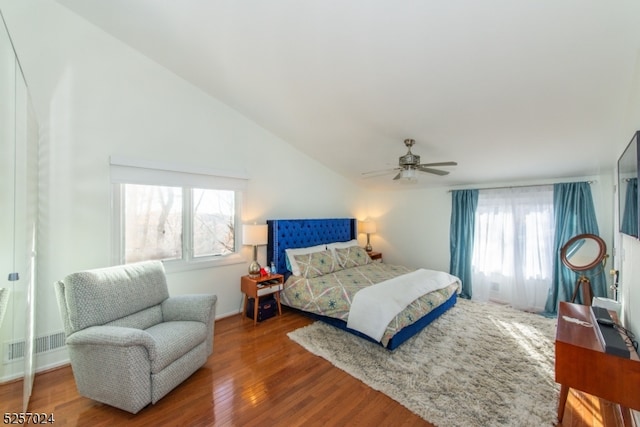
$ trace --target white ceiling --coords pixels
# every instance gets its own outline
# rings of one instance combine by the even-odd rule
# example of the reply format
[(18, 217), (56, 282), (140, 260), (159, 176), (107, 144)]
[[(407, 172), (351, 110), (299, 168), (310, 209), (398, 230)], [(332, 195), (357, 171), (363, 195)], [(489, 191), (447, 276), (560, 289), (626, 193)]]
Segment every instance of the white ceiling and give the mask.
[(420, 174), (419, 186), (454, 186), (483, 183), (518, 182), (593, 175), (610, 171), (625, 143), (630, 123), (638, 125), (640, 106), (640, 3), (636, 0), (520, 0), (416, 0), (398, 1), (366, 0), (244, 0), (57, 0), (60, 3), (233, 108), (328, 167), (366, 186), (394, 186), (393, 174), (366, 180), (361, 179), (362, 172), (395, 167), (400, 156), (406, 153), (404, 138), (416, 139), (413, 151), (423, 162), (458, 161), (447, 177)]

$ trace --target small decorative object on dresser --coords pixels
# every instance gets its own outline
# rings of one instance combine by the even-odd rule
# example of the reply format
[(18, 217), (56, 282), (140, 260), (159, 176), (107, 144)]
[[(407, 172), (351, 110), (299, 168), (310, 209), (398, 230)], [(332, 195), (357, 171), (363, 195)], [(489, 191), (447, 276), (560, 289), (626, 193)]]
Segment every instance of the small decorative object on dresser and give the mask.
[(284, 280), (284, 276), (280, 274), (271, 274), (269, 275), (255, 278), (248, 275), (242, 276), (241, 281), (241, 291), (245, 294), (242, 315), (245, 316), (249, 303), (249, 299), (253, 298), (253, 315), (254, 325), (256, 325), (258, 320), (258, 311), (260, 304), (260, 297), (271, 296), (275, 296), (279, 316), (282, 314), (280, 300), (280, 292), (283, 288)]

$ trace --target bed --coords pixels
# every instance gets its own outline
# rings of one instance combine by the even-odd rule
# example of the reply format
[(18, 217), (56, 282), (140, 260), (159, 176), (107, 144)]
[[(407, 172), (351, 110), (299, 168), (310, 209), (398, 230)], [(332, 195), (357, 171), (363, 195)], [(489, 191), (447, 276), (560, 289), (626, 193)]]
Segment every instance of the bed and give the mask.
[[(421, 269), (414, 270), (404, 266), (394, 265), (372, 261), (361, 247), (357, 245), (357, 220), (350, 218), (333, 218), (329, 219), (289, 219), (267, 220), (268, 232), (267, 259), (275, 264), (277, 271), (285, 276), (285, 284), (280, 296), (282, 304), (318, 320), (326, 322), (391, 350), (395, 349), (455, 305), (460, 288), (459, 279), (444, 272)], [(405, 308), (388, 308), (398, 294), (409, 300)], [(386, 303), (371, 303), (372, 298), (382, 298)], [(404, 283), (410, 279), (420, 284)], [(358, 319), (356, 313), (365, 317)], [(391, 292), (386, 298), (384, 292)], [(437, 279), (438, 285), (432, 284)]]

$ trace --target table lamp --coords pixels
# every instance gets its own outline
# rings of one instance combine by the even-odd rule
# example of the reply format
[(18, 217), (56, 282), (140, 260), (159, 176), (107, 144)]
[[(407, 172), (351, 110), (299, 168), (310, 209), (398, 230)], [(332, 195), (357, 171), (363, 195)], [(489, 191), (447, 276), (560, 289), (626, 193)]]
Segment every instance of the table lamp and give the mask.
[(263, 225), (253, 224), (251, 225), (243, 225), (243, 235), (242, 239), (243, 245), (249, 245), (253, 246), (253, 260), (249, 266), (248, 272), (250, 277), (259, 277), (261, 267), (257, 261), (257, 245), (266, 245), (268, 242), (268, 225)]
[(370, 243), (370, 234), (372, 234), (376, 232), (376, 224), (374, 221), (368, 220), (361, 223), (362, 227), (361, 231), (362, 233), (366, 233), (367, 237), (367, 243), (365, 247), (366, 252), (370, 252), (372, 251), (372, 247)]

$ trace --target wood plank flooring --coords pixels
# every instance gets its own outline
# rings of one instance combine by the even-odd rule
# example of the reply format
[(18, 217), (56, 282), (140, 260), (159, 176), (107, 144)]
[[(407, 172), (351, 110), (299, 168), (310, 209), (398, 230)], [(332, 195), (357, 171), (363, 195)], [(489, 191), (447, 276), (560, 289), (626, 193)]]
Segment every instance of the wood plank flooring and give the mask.
[[(37, 375), (29, 408), (30, 412), (53, 413), (56, 425), (78, 426), (262, 426), (432, 426), (385, 395), (370, 388), (319, 357), (312, 355), (287, 337), (288, 332), (311, 323), (310, 319), (283, 308), (283, 315), (263, 322), (254, 327), (251, 321), (242, 319), (240, 315), (218, 320), (215, 327), (214, 352), (207, 364), (155, 405), (150, 405), (135, 415), (98, 403), (78, 395), (70, 367), (65, 367)], [(584, 427), (617, 426), (624, 425), (617, 406), (585, 394), (571, 391), (562, 426)], [(4, 411), (18, 411), (20, 407), (22, 382), (0, 385), (0, 405)]]

